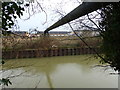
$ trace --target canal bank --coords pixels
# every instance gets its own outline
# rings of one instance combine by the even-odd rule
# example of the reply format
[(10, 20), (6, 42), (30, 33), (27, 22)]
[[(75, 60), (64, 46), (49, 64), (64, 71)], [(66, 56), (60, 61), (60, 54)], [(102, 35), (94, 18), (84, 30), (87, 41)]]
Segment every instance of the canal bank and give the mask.
[(43, 49), (38, 50), (34, 49), (35, 50), (21, 50), (17, 51), (19, 50), (2, 51), (2, 58), (5, 59), (10, 59), (25, 58), (33, 58), (46, 57), (61, 56), (79, 55), (90, 54), (97, 54), (93, 51), (95, 50), (97, 52), (101, 51), (98, 49), (100, 48), (57, 48), (55, 49), (50, 49), (44, 50), (46, 49), (42, 50)]

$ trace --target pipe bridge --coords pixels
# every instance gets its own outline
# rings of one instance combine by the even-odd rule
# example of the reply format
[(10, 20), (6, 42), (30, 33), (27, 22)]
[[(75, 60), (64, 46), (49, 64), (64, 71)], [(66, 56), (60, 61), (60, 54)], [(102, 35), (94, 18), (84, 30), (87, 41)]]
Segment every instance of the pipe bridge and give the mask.
[(82, 4), (77, 7), (72, 11), (58, 21), (49, 27), (44, 31), (44, 35), (48, 34), (49, 31), (60, 26), (65, 24), (80, 17), (92, 12), (97, 10), (111, 3), (109, 2), (83, 2)]

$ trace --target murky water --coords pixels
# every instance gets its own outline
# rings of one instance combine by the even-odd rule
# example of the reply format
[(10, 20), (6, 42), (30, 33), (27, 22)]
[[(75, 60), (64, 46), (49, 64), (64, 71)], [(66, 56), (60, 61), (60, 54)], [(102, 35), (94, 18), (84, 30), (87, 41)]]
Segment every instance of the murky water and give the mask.
[(41, 58), (27, 59), (23, 59), (7, 60), (5, 64), (3, 65), (3, 69), (6, 70), (2, 73), (2, 77), (9, 77), (12, 83), (13, 84), (8, 86), (8, 87), (13, 88), (118, 88), (118, 75), (111, 75), (108, 73), (115, 72), (112, 69), (103, 67), (93, 67), (98, 64), (99, 60), (100, 59), (96, 59), (91, 55), (82, 55), (78, 56), (69, 56), (55, 57)]

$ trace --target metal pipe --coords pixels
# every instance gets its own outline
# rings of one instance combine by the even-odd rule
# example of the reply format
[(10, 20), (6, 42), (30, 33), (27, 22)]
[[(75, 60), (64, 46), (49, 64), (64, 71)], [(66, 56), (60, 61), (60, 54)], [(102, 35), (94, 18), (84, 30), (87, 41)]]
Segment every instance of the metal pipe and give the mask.
[(84, 2), (76, 8), (61, 19), (55, 23), (51, 26), (47, 28), (44, 32), (44, 34), (48, 33), (48, 31), (49, 31), (60, 26), (65, 24), (80, 17), (92, 12), (100, 8), (109, 4), (111, 3), (105, 2)]

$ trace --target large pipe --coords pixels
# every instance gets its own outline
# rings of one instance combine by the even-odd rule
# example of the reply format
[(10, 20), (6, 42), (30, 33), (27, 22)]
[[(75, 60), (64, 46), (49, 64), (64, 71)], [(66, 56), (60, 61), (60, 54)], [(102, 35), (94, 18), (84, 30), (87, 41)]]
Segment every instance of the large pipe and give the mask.
[(48, 33), (48, 31), (49, 31), (60, 26), (65, 24), (80, 17), (92, 12), (102, 7), (103, 6), (105, 6), (109, 4), (108, 2), (84, 2), (76, 8), (61, 19), (48, 28), (44, 31), (44, 34)]

